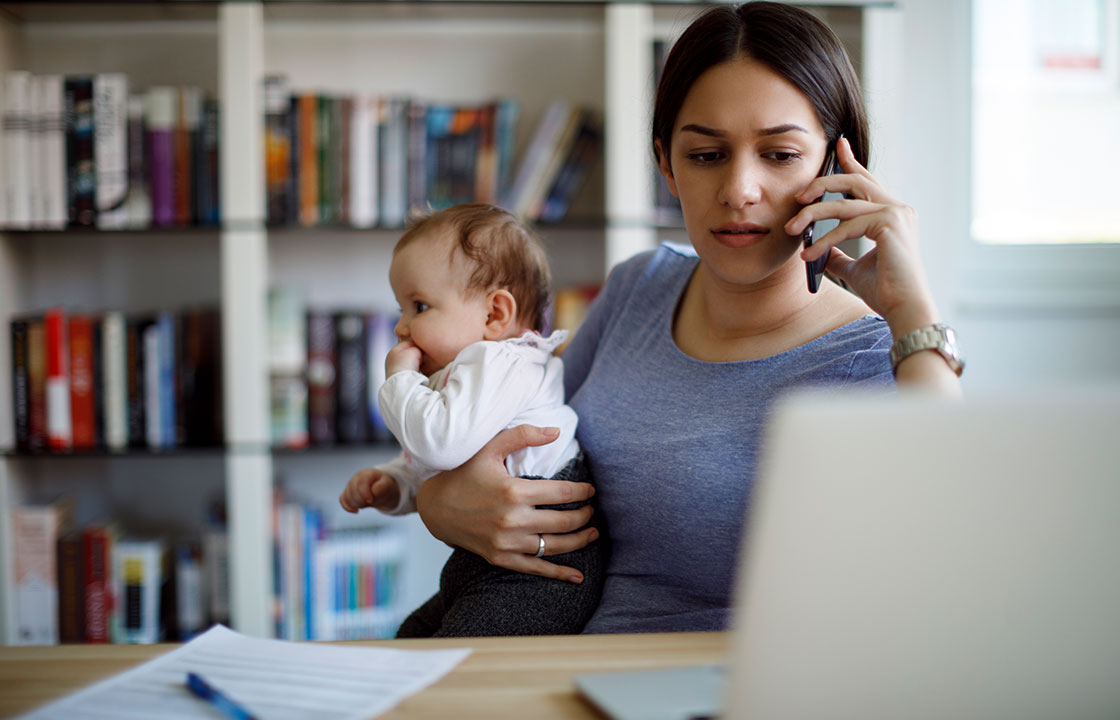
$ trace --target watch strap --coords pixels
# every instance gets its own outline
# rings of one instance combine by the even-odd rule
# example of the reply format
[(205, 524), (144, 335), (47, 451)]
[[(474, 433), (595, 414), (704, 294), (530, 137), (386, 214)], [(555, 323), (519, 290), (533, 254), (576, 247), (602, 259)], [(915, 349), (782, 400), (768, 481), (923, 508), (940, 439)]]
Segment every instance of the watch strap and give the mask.
[(935, 324), (918, 328), (897, 339), (893, 344), (890, 351), (892, 370), (896, 375), (898, 365), (909, 356), (925, 350), (933, 350), (939, 353), (958, 377), (963, 372), (964, 362), (957, 343), (955, 331), (945, 323), (935, 323)]

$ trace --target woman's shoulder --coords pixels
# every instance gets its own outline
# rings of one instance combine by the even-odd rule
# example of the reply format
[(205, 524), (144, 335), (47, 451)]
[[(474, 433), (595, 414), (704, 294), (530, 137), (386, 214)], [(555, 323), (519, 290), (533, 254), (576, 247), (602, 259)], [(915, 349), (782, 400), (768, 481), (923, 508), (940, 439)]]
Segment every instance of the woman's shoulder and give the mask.
[(664, 242), (657, 247), (641, 252), (620, 263), (611, 270), (607, 283), (608, 289), (624, 294), (637, 290), (659, 292), (667, 286), (679, 284), (682, 278), (691, 275), (698, 262), (698, 257), (691, 246)]

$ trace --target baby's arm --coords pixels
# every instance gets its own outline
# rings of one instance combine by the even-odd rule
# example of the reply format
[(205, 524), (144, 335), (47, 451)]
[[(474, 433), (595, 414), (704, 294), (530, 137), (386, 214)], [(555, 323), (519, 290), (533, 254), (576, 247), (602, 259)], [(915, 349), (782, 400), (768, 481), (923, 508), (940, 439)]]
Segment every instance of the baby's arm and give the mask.
[(380, 389), (379, 399), (382, 415), (389, 429), (413, 459), (434, 470), (444, 470), (457, 467), (472, 457), (481, 447), (509, 424), (539, 386), (542, 369), (499, 343), (485, 342), (474, 344), (465, 349), (448, 369), (442, 387), (437, 390), (427, 387), (425, 376), (416, 372), (399, 372), (390, 376)]
[(415, 498), (419, 480), (410, 469), (402, 454), (389, 463), (377, 467), (362, 469), (352, 476), (339, 498), (341, 506), (348, 512), (355, 513), (365, 507), (372, 507), (386, 514), (395, 515), (405, 514), (416, 510)]

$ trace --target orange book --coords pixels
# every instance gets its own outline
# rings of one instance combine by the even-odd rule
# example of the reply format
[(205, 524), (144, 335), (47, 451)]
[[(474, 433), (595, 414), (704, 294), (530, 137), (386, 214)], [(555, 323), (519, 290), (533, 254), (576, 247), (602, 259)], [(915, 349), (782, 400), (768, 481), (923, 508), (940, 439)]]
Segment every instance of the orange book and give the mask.
[(318, 99), (315, 94), (302, 94), (299, 99), (299, 212), (301, 225), (309, 227), (317, 224), (319, 219), (319, 189), (317, 141)]
[(93, 449), (97, 443), (97, 427), (94, 376), (94, 318), (88, 315), (80, 315), (69, 318), (70, 399), (72, 442), (74, 449)]

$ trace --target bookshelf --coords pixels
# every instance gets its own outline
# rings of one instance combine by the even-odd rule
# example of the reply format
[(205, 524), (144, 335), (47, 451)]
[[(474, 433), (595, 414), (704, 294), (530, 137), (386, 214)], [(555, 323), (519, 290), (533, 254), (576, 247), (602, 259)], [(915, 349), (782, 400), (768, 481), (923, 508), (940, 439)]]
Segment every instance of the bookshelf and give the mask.
[[(515, 141), (519, 156), (550, 100), (558, 96), (600, 111), (604, 119), (603, 162), (593, 171), (572, 209), (577, 221), (540, 227), (559, 286), (599, 282), (612, 265), (666, 236), (683, 240), (683, 231), (665, 231), (650, 223), (653, 169), (647, 139), (653, 65), (651, 39), (675, 35), (698, 9), (685, 3), (527, 2), (435, 2), (211, 2), (62, 4), (0, 3), (0, 77), (16, 67), (38, 73), (125, 71), (134, 87), (195, 85), (219, 99), (222, 226), (175, 230), (23, 232), (0, 231), (0, 380), (0, 450), (13, 448), (11, 353), (6, 323), (12, 316), (57, 305), (78, 309), (114, 307), (134, 311), (211, 303), (221, 307), (224, 445), (173, 452), (85, 453), (71, 458), (0, 454), (0, 620), (0, 644), (15, 643), (14, 552), (9, 516), (13, 508), (64, 492), (77, 497), (80, 517), (124, 513), (139, 524), (187, 532), (197, 529), (209, 504), (225, 503), (230, 553), (230, 620), (235, 629), (256, 636), (272, 636), (272, 498), (276, 484), (329, 509), (352, 471), (388, 459), (396, 450), (385, 444), (295, 452), (270, 450), (266, 294), (273, 285), (303, 287), (309, 306), (395, 308), (385, 276), (397, 230), (269, 227), (265, 220), (262, 83), (266, 75), (285, 74), (291, 87), (334, 92), (399, 93), (451, 102), (476, 102), (499, 95), (516, 97), (522, 109)], [(402, 602), (410, 608), (431, 593), (446, 551), (414, 518), (386, 521), (401, 526), (410, 548)], [(841, 25), (858, 57), (881, 45), (894, 10), (882, 2), (864, 10), (826, 1), (819, 10)], [(327, 521), (351, 527), (355, 520), (333, 507)]]

